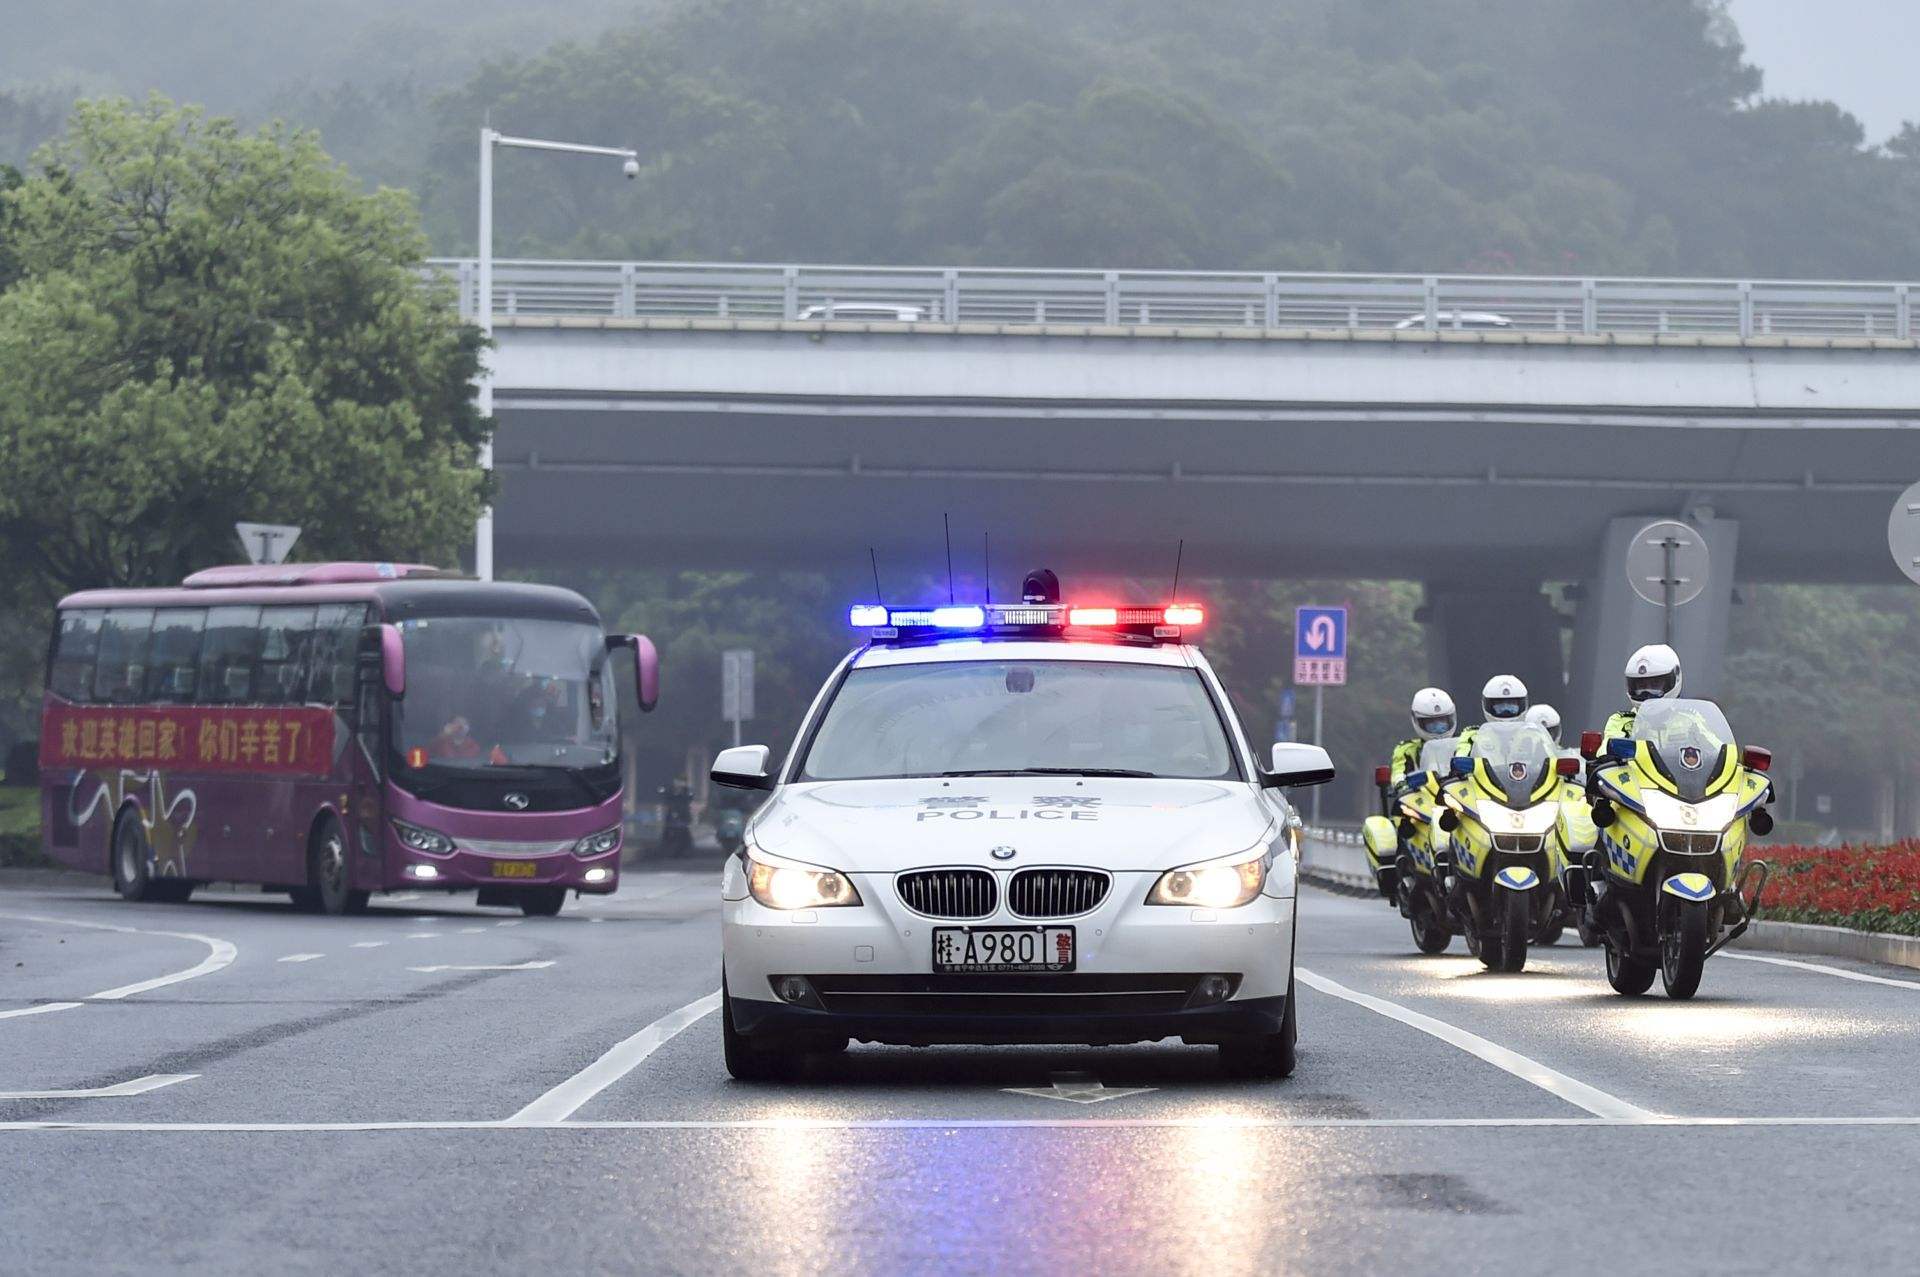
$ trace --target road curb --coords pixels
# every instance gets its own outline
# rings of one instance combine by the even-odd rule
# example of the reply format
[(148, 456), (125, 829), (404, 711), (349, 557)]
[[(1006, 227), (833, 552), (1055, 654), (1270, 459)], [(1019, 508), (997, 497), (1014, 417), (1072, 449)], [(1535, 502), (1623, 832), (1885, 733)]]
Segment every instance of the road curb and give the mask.
[(1841, 957), (1920, 970), (1920, 937), (1862, 931), (1836, 926), (1755, 920), (1733, 948)]

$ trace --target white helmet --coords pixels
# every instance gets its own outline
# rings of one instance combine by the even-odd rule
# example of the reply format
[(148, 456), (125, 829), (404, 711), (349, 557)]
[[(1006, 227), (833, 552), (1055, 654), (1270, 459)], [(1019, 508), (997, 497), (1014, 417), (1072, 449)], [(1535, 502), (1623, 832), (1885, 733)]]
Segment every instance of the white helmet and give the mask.
[(1682, 675), (1678, 653), (1665, 643), (1642, 646), (1628, 660), (1625, 669), (1628, 697), (1635, 702), (1677, 696), (1681, 687)]
[(1420, 737), (1431, 740), (1454, 735), (1457, 728), (1457, 713), (1454, 701), (1446, 691), (1435, 687), (1427, 687), (1416, 693), (1411, 703), (1411, 717), (1415, 730)]
[(1496, 675), (1485, 684), (1482, 693), (1482, 706), (1486, 721), (1518, 720), (1528, 708), (1528, 692), (1523, 682), (1512, 675)]
[(1525, 713), (1526, 721), (1536, 724), (1543, 728), (1557, 745), (1561, 743), (1562, 722), (1558, 711), (1549, 704), (1542, 703), (1531, 706)]

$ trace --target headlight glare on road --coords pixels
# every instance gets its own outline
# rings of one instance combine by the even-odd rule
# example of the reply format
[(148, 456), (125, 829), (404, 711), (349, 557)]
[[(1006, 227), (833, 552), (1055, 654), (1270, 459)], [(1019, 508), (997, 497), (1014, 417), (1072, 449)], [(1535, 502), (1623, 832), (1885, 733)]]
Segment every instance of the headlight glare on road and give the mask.
[(763, 906), (781, 911), (861, 905), (861, 900), (849, 879), (839, 872), (784, 860), (750, 848), (747, 854), (750, 894)]
[(411, 850), (428, 854), (442, 855), (449, 854), (455, 849), (452, 841), (448, 836), (433, 830), (411, 824), (394, 818), (392, 824), (401, 842)]
[(1268, 863), (1265, 848), (1261, 847), (1230, 857), (1171, 870), (1161, 875), (1146, 900), (1149, 905), (1186, 906), (1213, 909), (1237, 908), (1250, 903), (1260, 892), (1266, 880)]
[(614, 850), (619, 845), (621, 830), (616, 826), (581, 838), (575, 844), (573, 850), (576, 856), (597, 856)]

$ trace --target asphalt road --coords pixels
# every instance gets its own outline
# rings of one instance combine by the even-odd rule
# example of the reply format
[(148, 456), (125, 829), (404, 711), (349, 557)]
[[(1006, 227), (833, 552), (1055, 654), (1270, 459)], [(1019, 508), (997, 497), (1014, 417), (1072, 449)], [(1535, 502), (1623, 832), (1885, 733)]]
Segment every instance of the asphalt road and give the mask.
[(1300, 1071), (1286, 1083), (1225, 1080), (1210, 1048), (855, 1048), (782, 1087), (732, 1083), (719, 1062), (716, 872), (686, 863), (627, 877), (620, 894), (538, 920), (436, 896), (380, 902), (364, 918), (318, 919), (256, 894), (205, 893), (186, 906), (127, 906), (91, 884), (0, 883), (0, 1269), (10, 1273), (170, 1272), (952, 1272), (1798, 1272), (1838, 1266), (1913, 1271), (1920, 1246), (1920, 973), (1824, 959), (1714, 958), (1695, 1003), (1614, 997), (1594, 953), (1563, 943), (1516, 976), (1487, 974), (1461, 953), (1421, 959), (1385, 905), (1310, 891), (1302, 901)]

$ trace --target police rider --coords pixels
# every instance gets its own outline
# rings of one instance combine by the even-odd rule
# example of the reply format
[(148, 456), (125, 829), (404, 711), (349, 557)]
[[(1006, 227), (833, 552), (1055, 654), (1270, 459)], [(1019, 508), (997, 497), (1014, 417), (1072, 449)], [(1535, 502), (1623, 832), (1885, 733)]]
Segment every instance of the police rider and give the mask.
[(1541, 703), (1530, 706), (1524, 716), (1526, 721), (1536, 724), (1546, 731), (1556, 747), (1562, 744), (1562, 720), (1557, 710), (1549, 704)]
[(1638, 707), (1647, 700), (1677, 697), (1683, 679), (1678, 653), (1667, 644), (1651, 644), (1636, 650), (1626, 663), (1625, 676), (1629, 706), (1609, 716), (1603, 732), (1603, 740), (1632, 738)]
[[(1529, 707), (1529, 695), (1525, 684), (1514, 675), (1495, 675), (1483, 687), (1481, 701), (1484, 723), (1520, 721)], [(1470, 753), (1477, 727), (1469, 727), (1460, 732), (1459, 754), (1466, 755)]]
[(1390, 783), (1395, 783), (1418, 769), (1421, 750), (1427, 742), (1451, 736), (1457, 729), (1457, 713), (1454, 701), (1445, 690), (1435, 687), (1426, 687), (1417, 692), (1411, 701), (1410, 716), (1416, 735), (1397, 744), (1392, 753), (1389, 770)]

